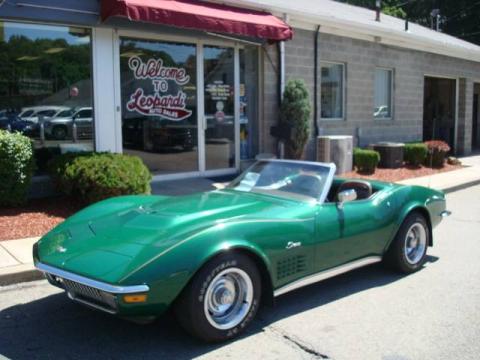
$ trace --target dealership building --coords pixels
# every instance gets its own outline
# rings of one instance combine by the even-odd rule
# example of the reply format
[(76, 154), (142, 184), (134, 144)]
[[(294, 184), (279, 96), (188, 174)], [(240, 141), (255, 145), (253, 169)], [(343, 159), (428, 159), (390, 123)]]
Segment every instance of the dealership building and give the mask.
[(449, 143), (455, 154), (468, 154), (480, 146), (478, 99), (480, 91), (480, 47), (440, 32), (382, 14), (378, 20), (374, 11), (326, 0), (224, 0), (220, 1), (128, 0), (0, 0), (0, 118), (6, 128), (14, 127), (8, 119), (22, 119), (14, 125), (34, 140), (38, 166), (38, 179), (44, 175), (46, 161), (61, 152), (90, 150), (118, 152), (140, 156), (157, 180), (199, 176), (216, 176), (236, 173), (259, 154), (278, 154), (278, 139), (272, 135), (272, 129), (278, 122), (282, 90), (289, 79), (303, 79), (308, 87), (312, 102), (311, 138), (303, 156), (310, 161), (318, 159), (316, 139), (318, 135), (351, 135), (359, 147), (381, 141), (401, 142), (440, 139)]

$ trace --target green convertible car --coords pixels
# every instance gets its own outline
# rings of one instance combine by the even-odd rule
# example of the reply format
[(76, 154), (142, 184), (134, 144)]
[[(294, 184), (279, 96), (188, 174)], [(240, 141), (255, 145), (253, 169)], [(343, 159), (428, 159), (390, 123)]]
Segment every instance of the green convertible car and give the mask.
[(427, 247), (432, 245), (432, 230), (448, 213), (444, 193), (432, 189), (379, 182), (334, 178), (335, 165), (283, 160), (258, 161), (224, 189), (178, 197), (154, 196), (128, 196), (113, 198), (95, 204), (77, 213), (52, 230), (34, 245), (33, 254), (36, 267), (45, 274), (49, 282), (64, 289), (70, 299), (102, 311), (140, 322), (151, 321), (170, 308), (174, 310), (181, 325), (194, 335), (208, 341), (221, 341), (235, 337), (251, 322), (262, 303), (272, 303), (276, 296), (359, 267), (382, 261), (402, 273), (413, 273), (425, 263)]

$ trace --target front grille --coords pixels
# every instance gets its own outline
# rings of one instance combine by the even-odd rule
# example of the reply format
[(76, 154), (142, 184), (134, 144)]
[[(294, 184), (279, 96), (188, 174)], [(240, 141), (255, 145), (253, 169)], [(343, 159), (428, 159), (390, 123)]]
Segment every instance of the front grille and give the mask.
[(98, 301), (103, 301), (102, 292), (101, 290), (75, 282), (66, 279), (62, 279), (66, 290), (85, 297)]
[(72, 299), (110, 313), (117, 313), (117, 304), (115, 295), (83, 284), (66, 279), (61, 279), (61, 283), (62, 283), (70, 298)]

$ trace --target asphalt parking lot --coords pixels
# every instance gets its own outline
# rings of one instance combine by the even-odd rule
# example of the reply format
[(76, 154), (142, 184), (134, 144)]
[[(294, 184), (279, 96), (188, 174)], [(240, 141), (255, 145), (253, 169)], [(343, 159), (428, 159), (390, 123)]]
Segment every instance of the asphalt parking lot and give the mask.
[(435, 246), (429, 250), (428, 262), (423, 270), (410, 276), (400, 276), (378, 265), (367, 267), (282, 296), (274, 308), (264, 308), (248, 332), (236, 341), (224, 344), (206, 345), (191, 338), (182, 331), (171, 316), (165, 316), (153, 324), (141, 326), (86, 309), (68, 300), (64, 293), (42, 281), (0, 288), (0, 358), (23, 359), (187, 359), (191, 358), (220, 359), (376, 359), (389, 360), (426, 359), (479, 359), (480, 352), (480, 185), (448, 194), (448, 207), (454, 213), (436, 229), (434, 236)]

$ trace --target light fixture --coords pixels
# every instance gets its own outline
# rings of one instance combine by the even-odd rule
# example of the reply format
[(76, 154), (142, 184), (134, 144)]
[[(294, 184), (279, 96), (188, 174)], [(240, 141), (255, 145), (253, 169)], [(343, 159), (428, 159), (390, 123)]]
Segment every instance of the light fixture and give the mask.
[(121, 52), (120, 57), (125, 57), (129, 58), (135, 56), (139, 56), (144, 55), (144, 53), (140, 51), (128, 51), (123, 53), (122, 54)]
[(55, 48), (51, 48), (44, 51), (44, 53), (49, 54), (56, 54), (64, 51), (66, 49), (61, 47), (57, 47)]
[(18, 61), (32, 61), (36, 60), (40, 58), (39, 56), (23, 56), (16, 59)]

